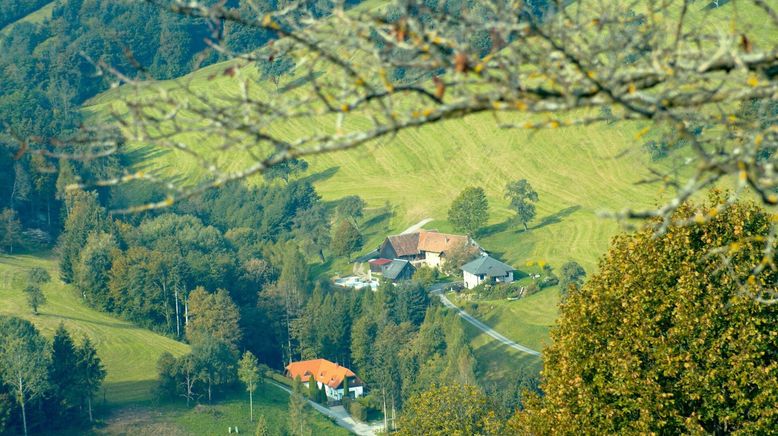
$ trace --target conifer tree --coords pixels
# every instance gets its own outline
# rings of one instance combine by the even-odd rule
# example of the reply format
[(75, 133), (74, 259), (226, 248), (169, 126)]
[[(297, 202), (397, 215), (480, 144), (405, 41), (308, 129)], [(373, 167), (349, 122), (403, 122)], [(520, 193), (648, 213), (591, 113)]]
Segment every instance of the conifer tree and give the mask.
[(93, 422), (93, 416), (92, 399), (94, 395), (99, 389), (106, 375), (106, 372), (100, 359), (97, 355), (96, 350), (89, 338), (85, 336), (82, 343), (76, 350), (77, 356), (77, 362), (76, 371), (80, 392), (86, 403), (90, 422)]

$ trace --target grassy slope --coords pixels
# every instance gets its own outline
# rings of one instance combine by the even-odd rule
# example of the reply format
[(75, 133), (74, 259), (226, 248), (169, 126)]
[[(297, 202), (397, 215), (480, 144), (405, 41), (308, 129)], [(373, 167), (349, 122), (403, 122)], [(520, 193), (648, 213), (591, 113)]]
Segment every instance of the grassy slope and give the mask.
[[(52, 336), (59, 323), (63, 322), (76, 341), (80, 341), (83, 335), (87, 335), (95, 344), (107, 371), (105, 383), (105, 397), (109, 403), (116, 404), (150, 400), (150, 391), (156, 378), (156, 362), (161, 352), (168, 351), (176, 355), (184, 354), (188, 350), (188, 346), (87, 307), (81, 303), (73, 289), (57, 280), (56, 262), (49, 257), (23, 255), (13, 256), (0, 255), (0, 314), (20, 316), (31, 321), (47, 336)], [(26, 271), (33, 266), (45, 267), (55, 279), (43, 287), (48, 303), (41, 308), (39, 316), (33, 316), (27, 306), (22, 290), (25, 284)]]
[[(253, 434), (255, 424), (249, 420), (247, 393), (236, 392), (212, 406), (203, 406), (187, 409), (182, 402), (175, 404), (166, 404), (152, 408), (138, 407), (124, 409), (107, 421), (106, 427), (97, 432), (101, 434), (166, 435), (200, 434), (205, 435), (221, 434), (225, 432), (227, 427), (237, 427), (242, 434)], [(272, 434), (284, 434), (288, 417), (287, 412), (289, 397), (287, 393), (269, 384), (260, 386), (254, 396), (255, 418), (261, 415), (265, 417)], [(315, 412), (310, 412), (309, 422), (314, 434), (347, 435), (347, 431), (333, 423), (327, 418)]]

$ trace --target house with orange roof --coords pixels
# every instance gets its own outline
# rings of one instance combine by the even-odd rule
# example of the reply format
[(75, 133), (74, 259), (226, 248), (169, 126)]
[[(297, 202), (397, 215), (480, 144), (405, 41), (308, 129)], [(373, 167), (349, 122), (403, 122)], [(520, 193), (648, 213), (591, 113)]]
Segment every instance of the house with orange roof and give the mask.
[(364, 393), (364, 386), (362, 380), (353, 372), (349, 369), (338, 364), (325, 359), (315, 359), (302, 361), (293, 362), (286, 366), (286, 376), (292, 379), (299, 377), (303, 384), (308, 387), (310, 382), (315, 381), (319, 389), (324, 388), (327, 397), (332, 400), (339, 401), (347, 394), (344, 391), (344, 381), (347, 380), (348, 394), (351, 398), (356, 398), (361, 397)]
[(374, 254), (379, 259), (399, 259), (408, 261), (415, 265), (425, 265), (436, 268), (442, 266), (446, 259), (446, 253), (465, 245), (470, 245), (483, 252), (480, 246), (472, 239), (464, 235), (447, 234), (431, 230), (421, 230), (417, 232), (388, 236)]

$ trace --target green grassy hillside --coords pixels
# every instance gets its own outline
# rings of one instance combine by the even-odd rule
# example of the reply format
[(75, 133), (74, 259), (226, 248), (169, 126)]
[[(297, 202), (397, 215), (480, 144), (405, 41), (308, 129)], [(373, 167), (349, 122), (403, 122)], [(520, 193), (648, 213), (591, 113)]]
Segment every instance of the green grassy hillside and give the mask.
[[(187, 352), (188, 346), (87, 307), (82, 303), (74, 290), (56, 279), (58, 275), (55, 260), (47, 256), (36, 256), (26, 255), (10, 256), (0, 255), (0, 314), (19, 316), (29, 320), (46, 336), (51, 337), (61, 321), (78, 342), (86, 334), (94, 343), (107, 371), (107, 375), (104, 385), (104, 396), (108, 403), (115, 405), (124, 403), (148, 401), (157, 376), (156, 363), (160, 354), (166, 351), (179, 356)], [(23, 292), (27, 270), (38, 265), (48, 270), (52, 277), (52, 282), (42, 286), (48, 301), (41, 309), (39, 315), (33, 316), (27, 306)], [(97, 397), (104, 398), (102, 390)]]

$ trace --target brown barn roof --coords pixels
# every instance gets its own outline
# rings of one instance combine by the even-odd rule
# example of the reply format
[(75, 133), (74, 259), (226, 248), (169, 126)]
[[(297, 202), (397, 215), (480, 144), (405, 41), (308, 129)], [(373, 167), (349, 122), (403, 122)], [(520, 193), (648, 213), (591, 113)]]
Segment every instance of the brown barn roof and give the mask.
[(418, 247), (419, 239), (419, 233), (412, 233), (408, 234), (394, 235), (387, 238), (395, 251), (397, 257), (415, 255), (419, 253)]
[(309, 360), (290, 363), (286, 368), (288, 376), (293, 379), (299, 376), (302, 382), (309, 381), (312, 376), (317, 381), (327, 385), (334, 389), (339, 387), (342, 383), (345, 377), (355, 377), (356, 375), (349, 369), (332, 362), (324, 359)]
[(419, 251), (424, 251), (441, 253), (449, 250), (455, 247), (469, 243), (469, 238), (466, 236), (441, 233), (429, 231), (425, 231), (420, 233), (419, 237), (418, 248)]

